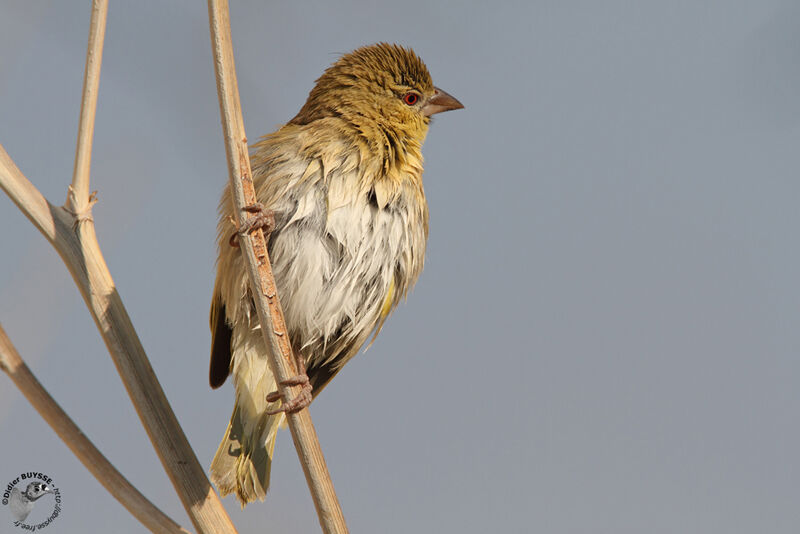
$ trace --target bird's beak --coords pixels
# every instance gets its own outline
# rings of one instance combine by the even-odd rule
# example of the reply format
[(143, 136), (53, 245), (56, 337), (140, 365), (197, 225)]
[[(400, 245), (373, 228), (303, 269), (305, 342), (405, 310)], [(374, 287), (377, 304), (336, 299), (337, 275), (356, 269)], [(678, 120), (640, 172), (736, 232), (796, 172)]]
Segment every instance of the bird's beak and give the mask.
[(465, 108), (456, 98), (455, 98), (446, 92), (438, 88), (434, 87), (435, 91), (434, 95), (423, 105), (422, 109), (424, 116), (430, 116), (434, 114), (446, 111)]

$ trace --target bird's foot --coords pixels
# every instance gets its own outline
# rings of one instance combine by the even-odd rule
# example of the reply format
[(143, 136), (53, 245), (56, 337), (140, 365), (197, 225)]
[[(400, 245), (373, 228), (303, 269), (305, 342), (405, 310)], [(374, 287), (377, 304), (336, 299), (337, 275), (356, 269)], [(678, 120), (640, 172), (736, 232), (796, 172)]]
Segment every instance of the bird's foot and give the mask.
[(254, 214), (248, 218), (242, 226), (237, 228), (237, 230), (229, 239), (229, 244), (234, 247), (239, 247), (239, 236), (248, 234), (253, 231), (260, 228), (264, 231), (266, 237), (275, 229), (275, 221), (274, 212), (265, 208), (265, 206), (259, 202), (243, 207), (246, 212)]
[[(310, 405), (313, 399), (312, 394), (312, 388), (307, 374), (303, 372), (278, 383), (283, 387), (302, 386), (300, 393), (288, 401), (284, 401), (280, 407), (266, 412), (267, 414), (272, 415), (279, 413), (294, 413), (303, 409)], [(275, 391), (268, 394), (265, 399), (269, 402), (274, 402), (278, 400), (283, 400), (283, 394), (279, 391)]]

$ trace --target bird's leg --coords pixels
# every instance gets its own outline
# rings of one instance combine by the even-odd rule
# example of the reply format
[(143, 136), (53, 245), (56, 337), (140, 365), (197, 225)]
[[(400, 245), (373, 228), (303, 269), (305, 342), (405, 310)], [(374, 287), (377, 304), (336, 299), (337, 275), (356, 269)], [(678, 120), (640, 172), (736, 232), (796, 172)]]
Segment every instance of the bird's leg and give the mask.
[(229, 238), (229, 244), (234, 247), (239, 247), (239, 235), (245, 235), (259, 228), (263, 230), (266, 238), (275, 228), (275, 221), (274, 212), (265, 208), (259, 201), (242, 208), (247, 212), (252, 214), (241, 227), (237, 227), (237, 231)]
[[(272, 415), (283, 412), (286, 413), (294, 413), (307, 407), (313, 401), (312, 392), (312, 388), (306, 371), (304, 357), (300, 354), (295, 352), (295, 357), (298, 374), (278, 383), (282, 386), (301, 386), (302, 388), (299, 394), (288, 401), (284, 400), (280, 407), (266, 412), (267, 414)], [(278, 400), (283, 400), (283, 394), (279, 391), (275, 391), (268, 394), (265, 399), (269, 402), (274, 402)]]

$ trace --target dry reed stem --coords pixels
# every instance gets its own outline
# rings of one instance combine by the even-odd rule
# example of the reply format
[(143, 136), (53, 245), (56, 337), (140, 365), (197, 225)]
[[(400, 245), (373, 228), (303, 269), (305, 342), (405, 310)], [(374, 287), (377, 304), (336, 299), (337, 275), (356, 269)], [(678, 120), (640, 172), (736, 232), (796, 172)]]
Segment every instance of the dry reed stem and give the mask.
[(77, 143), (72, 182), (67, 202), (68, 206), (72, 212), (80, 214), (91, 206), (89, 198), (89, 183), (92, 147), (103, 48), (108, 7), (108, 0), (92, 0), (90, 25), (82, 93), (82, 98)]
[(88, 194), (91, 141), (108, 0), (93, 0), (78, 144), (73, 186), (70, 186), (66, 209), (50, 204), (24, 176), (0, 145), (0, 186), (58, 251), (71, 274), (92, 315), (145, 429), (166, 471), (199, 534), (236, 533), (234, 527), (205, 474), (177, 420), (156, 377), (114, 284), (97, 242), (91, 214), (92, 196)]
[[(250, 167), (248, 147), (244, 129), (235, 70), (227, 0), (208, 0), (211, 37), (221, 116), (235, 212), (238, 216), (239, 228), (243, 227), (249, 215), (243, 208), (256, 202)], [(251, 288), (268, 351), (270, 366), (279, 383), (296, 374), (295, 363), (269, 260), (263, 230), (241, 235), (239, 240), (250, 280)], [(307, 408), (297, 412), (286, 415), (296, 449), (307, 480), (323, 531), (327, 534), (345, 534), (348, 530)], [(284, 399), (291, 399), (302, 390), (299, 386), (289, 387), (278, 385)]]
[(0, 324), (0, 367), (7, 374), (36, 410), (87, 469), (106, 489), (121, 504), (150, 531), (157, 534), (188, 534), (188, 532), (167, 516), (138, 491), (105, 457), (83, 433), (40, 383), (19, 355), (6, 333)]

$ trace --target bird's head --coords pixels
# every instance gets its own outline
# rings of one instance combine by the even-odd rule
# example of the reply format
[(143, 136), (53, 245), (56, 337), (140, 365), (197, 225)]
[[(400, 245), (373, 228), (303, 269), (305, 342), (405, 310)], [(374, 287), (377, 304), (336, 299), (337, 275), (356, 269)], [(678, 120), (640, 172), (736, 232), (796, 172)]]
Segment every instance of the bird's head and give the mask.
[(452, 96), (434, 86), (431, 76), (425, 64), (412, 50), (386, 43), (380, 43), (363, 47), (344, 55), (326, 70), (317, 81), (304, 106), (291, 123), (296, 124), (306, 124), (325, 117), (340, 117), (366, 137), (381, 134), (387, 134), (398, 138), (400, 142), (407, 140), (415, 141), (419, 146), (424, 140), (431, 115), (448, 110), (463, 108), (462, 104)]
[(36, 481), (28, 484), (25, 491), (25, 495), (28, 500), (33, 501), (37, 500), (44, 495), (49, 493), (53, 493), (53, 491), (47, 484), (42, 482)]

